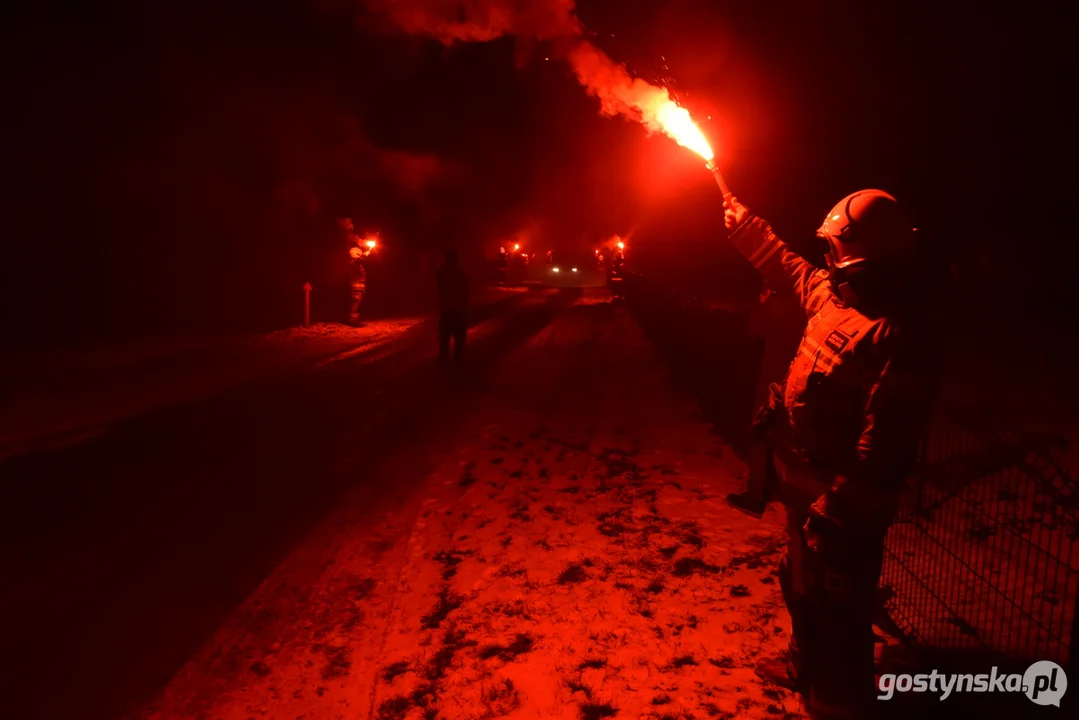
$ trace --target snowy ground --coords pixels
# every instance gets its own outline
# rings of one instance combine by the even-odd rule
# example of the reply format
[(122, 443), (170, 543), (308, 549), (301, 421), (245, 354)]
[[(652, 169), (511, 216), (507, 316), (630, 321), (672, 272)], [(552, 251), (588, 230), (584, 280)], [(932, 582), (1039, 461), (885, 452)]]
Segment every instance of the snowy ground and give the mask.
[[(650, 345), (624, 306), (611, 306), (603, 290), (534, 290), (525, 293), (470, 328), (468, 364), (459, 372), (440, 371), (430, 324), (365, 340), (322, 328), (267, 337), (268, 352), (304, 361), (260, 381), (118, 423), (106, 435), (53, 450), (0, 460), (0, 560), (13, 580), (0, 596), (0, 616), (19, 620), (7, 629), (0, 678), (14, 716), (95, 720), (399, 718), (804, 717), (799, 700), (756, 679), (753, 664), (785, 647), (788, 623), (774, 575), (783, 540), (779, 507), (755, 521), (727, 507), (723, 495), (741, 487), (744, 468), (665, 369), (671, 358)], [(702, 347), (700, 361), (733, 385), (744, 373), (713, 361), (743, 346), (719, 341)], [(892, 703), (901, 718), (954, 703), (905, 708)], [(709, 420), (732, 394), (712, 392)], [(996, 500), (1014, 503), (1027, 496), (1018, 487)], [(720, 333), (737, 334), (738, 323), (722, 323)], [(879, 648), (900, 661), (896, 646)], [(306, 356), (306, 347), (333, 348)]]
[(501, 364), (496, 376), (465, 390), (470, 417), (443, 436), (433, 470), (420, 479), (401, 476), (405, 458), (387, 459), (380, 472), (384, 482), (414, 487), (398, 504), (373, 510), (359, 501), (347, 502), (280, 565), (183, 668), (147, 714), (156, 720), (176, 718), (401, 718), (802, 717), (799, 701), (784, 691), (762, 685), (751, 670), (756, 659), (785, 647), (787, 623), (774, 572), (782, 541), (781, 516), (774, 508), (759, 522), (728, 508), (722, 497), (739, 486), (743, 467), (700, 419), (694, 403), (672, 392), (665, 372), (627, 314), (593, 295), (570, 308)]
[[(68, 444), (105, 432), (114, 422), (168, 405), (197, 401), (242, 383), (372, 351), (414, 329), (427, 318), (417, 317), (375, 319), (358, 328), (331, 322), (286, 329), (262, 335), (165, 338), (119, 346), (64, 351), (10, 354), (0, 364), (5, 383), (0, 421), (0, 459), (31, 450)], [(484, 288), (477, 292), (476, 308), (484, 308), (521, 294), (525, 289), (505, 288)]]

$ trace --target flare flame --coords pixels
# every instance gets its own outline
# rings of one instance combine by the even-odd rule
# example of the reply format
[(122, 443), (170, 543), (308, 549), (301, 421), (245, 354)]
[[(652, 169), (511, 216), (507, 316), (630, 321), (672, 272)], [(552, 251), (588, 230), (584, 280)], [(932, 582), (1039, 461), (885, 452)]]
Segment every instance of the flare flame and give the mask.
[(680, 106), (671, 98), (668, 90), (631, 76), (625, 66), (617, 63), (590, 42), (580, 42), (568, 55), (568, 59), (579, 81), (589, 94), (599, 99), (602, 113), (607, 116), (622, 115), (643, 123), (649, 132), (663, 132), (679, 144), (697, 153), (707, 161), (713, 161), (715, 154), (709, 143), (686, 109)]

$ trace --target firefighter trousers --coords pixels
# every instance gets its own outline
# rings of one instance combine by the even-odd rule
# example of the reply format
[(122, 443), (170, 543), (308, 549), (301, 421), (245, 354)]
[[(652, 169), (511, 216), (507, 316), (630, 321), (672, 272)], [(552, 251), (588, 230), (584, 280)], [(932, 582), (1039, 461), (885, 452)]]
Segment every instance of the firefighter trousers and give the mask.
[(792, 669), (809, 690), (810, 710), (816, 708), (823, 717), (860, 717), (872, 707), (875, 692), (873, 615), (884, 547), (883, 537), (818, 538), (817, 550), (808, 547), (805, 529), (809, 506), (787, 506), (787, 525), (788, 543), (779, 568), (780, 587), (791, 618), (790, 652)]
[(350, 289), (351, 302), (349, 316), (349, 322), (357, 322), (360, 316), (359, 312), (365, 293), (365, 284), (361, 283), (353, 282)]
[(439, 341), (440, 361), (447, 364), (450, 360), (450, 345), (452, 339), (453, 345), (453, 361), (460, 362), (462, 358), (467, 335), (467, 320), (464, 312), (447, 311), (441, 313), (439, 323)]

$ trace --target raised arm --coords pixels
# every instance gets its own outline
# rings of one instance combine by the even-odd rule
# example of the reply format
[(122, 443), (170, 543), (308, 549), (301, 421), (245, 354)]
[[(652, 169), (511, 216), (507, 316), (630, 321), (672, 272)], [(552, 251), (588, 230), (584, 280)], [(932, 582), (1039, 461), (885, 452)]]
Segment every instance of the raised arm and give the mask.
[(776, 236), (767, 222), (752, 213), (734, 197), (724, 203), (726, 224), (731, 232), (729, 238), (733, 246), (753, 264), (769, 284), (778, 289), (788, 289), (792, 291), (807, 314), (812, 316), (822, 305), (828, 291), (827, 277), (824, 272), (816, 269), (788, 247), (785, 243)]

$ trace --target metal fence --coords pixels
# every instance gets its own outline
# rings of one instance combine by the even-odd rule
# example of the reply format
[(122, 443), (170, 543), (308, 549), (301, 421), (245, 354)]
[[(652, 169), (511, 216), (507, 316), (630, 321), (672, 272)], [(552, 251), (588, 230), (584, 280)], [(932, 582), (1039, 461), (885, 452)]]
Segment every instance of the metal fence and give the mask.
[(984, 651), (1015, 660), (1053, 660), (1062, 664), (1076, 659), (1069, 654), (1075, 643), (1077, 596), (1079, 592), (1079, 515), (1076, 505), (1076, 481), (1053, 457), (1057, 440), (1050, 438), (1021, 438), (1013, 433), (990, 431), (939, 413), (922, 443), (920, 464), (905, 496), (898, 519), (890, 530), (881, 582), (890, 615), (907, 638), (923, 648)]

